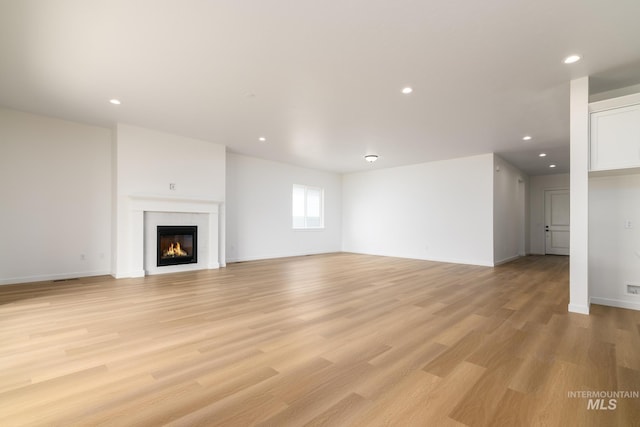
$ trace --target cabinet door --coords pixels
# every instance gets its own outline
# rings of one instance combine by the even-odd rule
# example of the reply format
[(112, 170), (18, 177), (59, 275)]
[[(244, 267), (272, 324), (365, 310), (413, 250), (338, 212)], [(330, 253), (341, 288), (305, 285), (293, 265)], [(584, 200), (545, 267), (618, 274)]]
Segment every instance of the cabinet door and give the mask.
[(590, 147), (590, 170), (605, 170), (640, 167), (640, 104), (592, 113), (590, 120), (591, 124)]

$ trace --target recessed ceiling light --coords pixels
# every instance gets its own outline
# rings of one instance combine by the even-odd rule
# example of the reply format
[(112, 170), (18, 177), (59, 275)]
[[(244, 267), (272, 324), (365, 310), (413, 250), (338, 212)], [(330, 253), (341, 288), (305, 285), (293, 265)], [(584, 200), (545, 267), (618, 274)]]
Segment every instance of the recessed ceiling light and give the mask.
[(525, 135), (522, 139), (525, 141), (528, 141), (532, 139), (532, 137), (528, 135), (526, 137)]
[(109, 102), (114, 105), (120, 105), (121, 103), (121, 101), (117, 99), (113, 98), (115, 99), (111, 99)]
[(554, 164), (549, 165), (550, 168), (554, 168), (557, 166)]
[(405, 94), (409, 94), (413, 92), (413, 89), (410, 87), (406, 87), (402, 89), (402, 93)]
[(571, 55), (567, 57), (562, 61), (566, 64), (572, 64), (577, 62), (582, 58), (578, 55)]
[(540, 152), (539, 157), (545, 157), (548, 155), (545, 153), (541, 153)]
[(375, 162), (378, 158), (378, 156), (373, 154), (369, 154), (371, 155), (365, 155), (364, 157), (367, 162), (371, 163)]
[(266, 138), (264, 137), (259, 137), (259, 141), (264, 142), (266, 141)]

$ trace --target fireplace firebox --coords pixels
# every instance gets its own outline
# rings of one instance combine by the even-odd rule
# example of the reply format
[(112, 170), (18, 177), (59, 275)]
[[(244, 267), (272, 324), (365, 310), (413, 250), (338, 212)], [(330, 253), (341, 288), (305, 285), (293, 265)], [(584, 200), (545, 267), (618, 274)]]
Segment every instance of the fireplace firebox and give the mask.
[(197, 226), (157, 226), (157, 267), (164, 266), (184, 264), (197, 263)]

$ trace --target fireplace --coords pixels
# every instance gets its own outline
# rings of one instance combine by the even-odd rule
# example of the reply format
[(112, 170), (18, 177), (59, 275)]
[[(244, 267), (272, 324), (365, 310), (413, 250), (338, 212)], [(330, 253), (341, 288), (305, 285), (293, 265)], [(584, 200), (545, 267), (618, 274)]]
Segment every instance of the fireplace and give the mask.
[(184, 264), (197, 263), (197, 226), (157, 226), (157, 267)]

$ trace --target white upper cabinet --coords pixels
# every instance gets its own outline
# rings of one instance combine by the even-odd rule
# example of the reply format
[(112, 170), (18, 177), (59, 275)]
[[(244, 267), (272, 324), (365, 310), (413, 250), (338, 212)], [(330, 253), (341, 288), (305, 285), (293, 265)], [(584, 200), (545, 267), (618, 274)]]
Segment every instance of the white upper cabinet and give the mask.
[[(636, 95), (631, 95), (624, 97), (593, 103), (589, 106), (591, 111), (590, 118), (590, 171), (600, 171), (640, 167), (640, 104)], [(630, 102), (636, 102), (635, 104), (629, 105)]]

